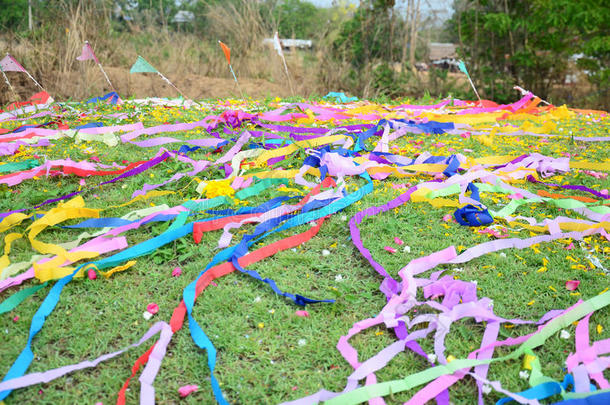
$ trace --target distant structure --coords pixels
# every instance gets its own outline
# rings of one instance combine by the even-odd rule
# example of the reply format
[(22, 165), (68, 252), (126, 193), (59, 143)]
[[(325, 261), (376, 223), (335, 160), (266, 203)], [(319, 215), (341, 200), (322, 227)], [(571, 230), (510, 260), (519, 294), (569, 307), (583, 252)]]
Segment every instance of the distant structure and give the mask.
[[(297, 39), (280, 39), (280, 42), (284, 50), (290, 50), (294, 48), (303, 49), (311, 49), (313, 46), (313, 40)], [(273, 38), (266, 38), (263, 40), (263, 44), (268, 46), (273, 47)]]
[(194, 21), (195, 17), (193, 12), (183, 10), (179, 10), (172, 19), (171, 22), (174, 23), (191, 23)]
[(441, 43), (431, 42), (428, 46), (429, 60), (432, 65), (438, 68), (446, 69), (452, 71), (458, 71), (458, 61), (455, 59), (457, 58), (456, 45), (451, 43)]
[(443, 59), (455, 59), (457, 56), (456, 49), (456, 45), (451, 43), (440, 43), (432, 42), (428, 44), (429, 57), (430, 61), (434, 62)]

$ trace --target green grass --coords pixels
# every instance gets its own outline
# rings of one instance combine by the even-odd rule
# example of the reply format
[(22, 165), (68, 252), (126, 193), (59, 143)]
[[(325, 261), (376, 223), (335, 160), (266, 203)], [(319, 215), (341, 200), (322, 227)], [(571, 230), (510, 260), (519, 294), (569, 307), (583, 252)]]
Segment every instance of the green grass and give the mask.
[[(431, 177), (422, 175), (399, 180), (391, 177), (375, 184), (375, 191), (325, 222), (318, 235), (295, 250), (281, 252), (248, 268), (274, 279), (283, 290), (317, 299), (336, 298), (336, 304), (308, 305), (309, 319), (294, 315), (300, 308), (273, 293), (268, 286), (236, 272), (217, 280), (198, 298), (193, 314), (219, 351), (215, 373), (230, 403), (273, 404), (311, 394), (322, 388), (340, 391), (352, 370), (334, 346), (356, 321), (375, 316), (386, 302), (378, 288), (381, 279), (351, 243), (347, 219), (366, 207), (382, 205), (402, 192), (386, 185), (424, 182)], [(197, 246), (189, 236), (163, 247), (152, 255), (139, 258), (135, 266), (108, 279), (76, 279), (64, 289), (59, 303), (32, 344), (36, 358), (28, 371), (37, 372), (86, 360), (125, 347), (138, 339), (156, 320), (168, 321), (184, 290), (214, 256), (220, 231), (208, 233)], [(492, 253), (460, 266), (442, 266), (448, 274), (467, 281), (476, 280), (479, 296), (492, 298), (497, 316), (536, 320), (549, 310), (566, 308), (581, 299), (591, 298), (609, 286), (607, 275), (587, 264), (586, 253), (576, 241), (574, 250), (565, 251), (566, 241), (556, 241), (528, 249)], [(459, 251), (493, 238), (441, 219), (452, 207), (435, 208), (426, 203), (408, 203), (397, 209), (363, 221), (360, 227), (365, 247), (393, 276), (412, 259), (455, 245)], [(471, 157), (510, 154), (515, 156), (533, 151), (556, 157), (577, 151), (577, 160), (608, 161), (607, 146), (601, 143), (571, 143), (568, 137), (557, 137), (542, 145), (536, 138), (522, 136), (520, 141), (496, 135), (493, 147), (484, 146), (474, 137), (466, 140), (454, 135), (407, 135), (393, 144), (406, 156), (428, 150), (439, 156), (464, 151)], [(151, 345), (147, 343), (95, 368), (69, 375), (52, 382), (15, 391), (5, 403), (113, 403), (135, 360)], [(206, 354), (194, 345), (186, 326), (173, 337), (155, 384), (157, 403), (213, 403)], [(117, 208), (146, 183), (159, 183), (177, 172), (191, 170), (189, 165), (170, 159), (143, 174), (83, 194), (87, 207), (102, 209), (101, 217), (118, 217), (151, 204), (175, 206), (197, 196), (192, 179), (185, 178), (160, 189), (177, 193)], [(96, 155), (106, 164), (149, 159), (157, 151), (124, 144), (111, 149), (95, 141), (78, 146), (64, 138), (43, 151), (30, 149), (14, 158), (3, 158), (3, 162), (23, 160), (34, 154), (52, 159), (71, 157), (75, 162)], [(49, 290), (48, 286), (0, 318), (0, 334), (6, 336), (0, 350), (0, 372), (4, 375), (25, 344), (31, 318)], [(1, 187), (0, 211), (30, 207), (44, 200), (78, 190), (80, 179), (72, 176), (33, 179), (11, 188)], [(461, 359), (479, 346), (484, 327), (470, 319), (454, 323), (446, 341), (446, 353)], [(561, 339), (555, 334), (537, 351), (545, 374), (557, 380), (563, 379), (565, 357), (574, 350), (573, 339)], [(120, 123), (143, 121), (146, 126), (178, 121), (189, 122), (216, 112), (210, 110), (199, 112), (160, 108), (136, 115)], [(351, 339), (362, 360), (372, 356), (396, 340), (391, 331), (377, 326)], [(401, 353), (376, 374), (379, 381), (398, 379), (427, 368), (425, 361), (410, 352)], [(520, 361), (493, 364), (488, 379), (501, 381), (504, 388), (516, 392), (529, 388), (519, 377)], [(559, 122), (560, 133), (575, 130), (588, 136), (606, 136), (610, 127), (608, 118), (590, 125), (586, 116)], [(598, 190), (610, 188), (609, 179), (599, 180), (575, 170), (547, 180), (564, 184), (583, 184)], [(604, 308), (591, 317), (591, 339), (598, 340), (610, 337), (610, 309)], [(453, 404), (475, 403), (476, 388), (469, 376), (450, 389)], [(126, 234), (130, 246), (162, 233), (171, 223), (153, 223)], [(38, 236), (40, 241), (56, 243), (74, 240), (83, 231), (52, 227)], [(548, 204), (521, 207), (516, 214), (538, 217), (564, 215), (580, 218)], [(26, 238), (14, 242), (10, 257), (12, 263), (29, 259), (34, 252)], [(500, 337), (518, 336), (535, 331), (534, 326), (501, 327)], [(483, 202), (496, 209), (509, 201), (504, 195), (483, 193)], [(583, 245), (603, 252), (610, 244), (599, 236), (587, 237)], [(390, 254), (382, 248), (391, 245), (397, 235), (412, 251)], [(272, 188), (247, 202), (251, 207), (283, 193)], [(201, 389), (184, 400), (179, 399), (177, 387), (197, 383)], [(182, 139), (208, 137), (206, 133), (197, 130), (182, 133), (158, 134)], [(149, 302), (156, 302), (161, 310), (150, 322), (141, 317)], [(263, 245), (308, 229), (307, 225), (266, 238)], [(135, 378), (127, 395), (128, 403), (137, 403), (140, 383)], [(582, 281), (576, 296), (565, 289), (564, 284), (568, 278)], [(387, 403), (401, 403), (416, 391), (393, 394)], [(510, 237), (528, 238), (531, 232), (507, 227)], [(112, 177), (85, 178), (88, 188)], [(204, 159), (209, 150), (198, 150), (189, 155), (193, 160)], [(349, 178), (350, 191), (364, 184), (361, 179)], [(428, 354), (433, 351), (431, 338), (420, 342)], [(279, 166), (302, 161), (302, 151)], [(544, 186), (528, 184), (514, 184), (534, 192)], [(594, 254), (609, 269), (607, 252)], [(182, 277), (170, 277), (173, 267), (182, 267)], [(198, 178), (217, 178), (221, 173), (203, 172)], [(585, 269), (574, 268), (567, 255), (585, 265)], [(547, 190), (568, 195), (584, 195), (570, 190)], [(485, 397), (491, 403), (501, 398), (496, 392)], [(5, 299), (20, 288), (3, 292), (0, 299)], [(539, 272), (544, 258), (548, 259), (547, 271)], [(24, 232), (27, 222), (11, 231)], [(424, 142), (418, 150), (409, 140)], [(595, 330), (598, 324), (604, 326), (601, 335)], [(64, 119), (69, 123), (76, 121), (76, 115)], [(500, 348), (495, 357), (509, 352)], [(80, 123), (99, 120), (85, 117)], [(331, 250), (331, 255), (323, 256), (323, 249)], [(447, 145), (433, 149), (439, 141)], [(19, 288), (36, 284), (30, 281)], [(111, 109), (99, 106), (107, 114)], [(253, 225), (243, 226), (249, 232)]]

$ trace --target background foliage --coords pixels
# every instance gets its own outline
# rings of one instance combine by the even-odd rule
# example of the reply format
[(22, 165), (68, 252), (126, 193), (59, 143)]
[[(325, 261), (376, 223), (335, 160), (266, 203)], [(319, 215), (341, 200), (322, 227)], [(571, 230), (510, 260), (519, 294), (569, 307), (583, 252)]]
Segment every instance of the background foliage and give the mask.
[[(179, 2), (167, 0), (58, 0), (54, 1), (32, 0), (34, 30), (28, 31), (27, 0), (0, 0), (0, 47), (13, 53), (61, 95), (66, 83), (65, 74), (80, 69), (74, 60), (84, 39), (91, 41), (107, 66), (127, 67), (138, 52), (145, 54), (168, 74), (226, 76), (226, 67), (216, 44), (219, 38), (230, 44), (235, 56), (235, 67), (240, 76), (279, 82), (285, 79), (272, 51), (261, 44), (277, 30), (282, 38), (312, 39), (315, 45), (313, 51), (287, 53), (289, 67), (303, 95), (341, 89), (360, 96), (417, 97), (425, 92), (441, 97), (451, 94), (458, 97), (474, 98), (462, 75), (432, 68), (425, 72), (415, 70), (415, 62), (427, 62), (427, 44), (431, 41), (455, 42), (482, 96), (500, 102), (508, 102), (517, 96), (512, 86), (519, 85), (554, 103), (567, 102), (585, 107), (610, 108), (610, 8), (605, 0), (454, 0), (454, 14), (442, 28), (430, 13), (425, 14), (421, 0), (361, 0), (358, 6), (345, 1), (336, 1), (334, 7), (323, 10), (304, 0), (183, 0)], [(192, 12), (193, 22), (176, 23), (173, 19), (179, 11)], [(75, 97), (85, 97), (76, 89), (65, 89)]]

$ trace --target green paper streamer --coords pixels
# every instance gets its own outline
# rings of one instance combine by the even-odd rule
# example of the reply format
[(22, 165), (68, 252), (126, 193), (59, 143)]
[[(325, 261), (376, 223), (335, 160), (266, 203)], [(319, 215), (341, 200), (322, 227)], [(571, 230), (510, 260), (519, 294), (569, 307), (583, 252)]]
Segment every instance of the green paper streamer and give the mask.
[(39, 290), (47, 286), (48, 282), (43, 283), (43, 284), (25, 289), (22, 290), (14, 294), (8, 298), (0, 304), (0, 314), (3, 314), (12, 310), (18, 306), (22, 302), (30, 296), (34, 294)]
[(29, 159), (20, 162), (16, 162), (8, 163), (0, 165), (0, 173), (8, 173), (15, 172), (23, 170), (27, 170), (35, 167), (40, 165), (39, 161), (35, 159)]

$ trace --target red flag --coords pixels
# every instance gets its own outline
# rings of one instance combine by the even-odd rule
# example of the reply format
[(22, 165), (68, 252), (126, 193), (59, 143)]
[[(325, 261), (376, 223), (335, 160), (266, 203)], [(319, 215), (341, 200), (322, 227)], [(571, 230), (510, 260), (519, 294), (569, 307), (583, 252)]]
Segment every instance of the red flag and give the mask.
[(89, 43), (85, 42), (83, 46), (81, 55), (75, 59), (82, 61), (93, 59), (98, 65), (100, 63), (93, 51)]
[(0, 68), (4, 71), (26, 72), (27, 73), (25, 69), (9, 54), (7, 53), (5, 57), (0, 61)]
[(231, 63), (231, 57), (230, 48), (222, 42), (220, 41), (218, 41), (225, 55), (227, 61), (230, 66)]

